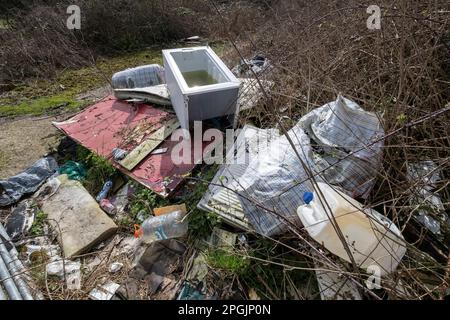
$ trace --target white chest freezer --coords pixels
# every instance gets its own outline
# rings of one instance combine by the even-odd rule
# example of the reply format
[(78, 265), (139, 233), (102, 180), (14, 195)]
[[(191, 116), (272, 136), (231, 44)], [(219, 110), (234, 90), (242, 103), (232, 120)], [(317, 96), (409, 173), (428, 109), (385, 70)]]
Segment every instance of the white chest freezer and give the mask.
[(213, 51), (210, 47), (197, 47), (163, 50), (163, 58), (165, 70), (165, 76), (172, 103), (182, 128), (189, 129), (190, 124), (194, 121), (199, 121), (226, 115), (233, 115), (236, 110), (236, 104), (238, 96), (240, 82)]

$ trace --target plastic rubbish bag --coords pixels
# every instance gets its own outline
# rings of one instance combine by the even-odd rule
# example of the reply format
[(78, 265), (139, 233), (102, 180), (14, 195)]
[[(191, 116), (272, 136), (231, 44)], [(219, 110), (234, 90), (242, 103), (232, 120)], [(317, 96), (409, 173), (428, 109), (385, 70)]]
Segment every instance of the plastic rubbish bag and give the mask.
[(258, 75), (272, 67), (271, 66), (270, 61), (260, 54), (258, 54), (249, 59), (245, 59), (241, 60), (239, 64), (234, 67), (231, 71), (238, 77), (244, 76), (245, 77), (253, 77), (253, 72)]
[(48, 179), (51, 175), (57, 171), (58, 167), (56, 160), (52, 157), (45, 157), (35, 162), (33, 165), (17, 175), (5, 180), (0, 180), (0, 207), (10, 205), (17, 202), (23, 195), (35, 192), (44, 181)]
[(316, 180), (330, 183), (342, 188), (352, 197), (366, 197), (374, 186), (376, 174), (381, 165), (384, 132), (376, 115), (365, 111), (352, 101), (339, 96), (337, 100), (314, 110), (303, 117), (288, 133), (302, 161), (300, 159), (284, 135), (273, 142), (263, 156), (251, 161), (243, 176), (237, 179), (235, 190), (241, 185), (244, 190), (238, 195), (246, 216), (258, 233), (270, 236), (286, 231), (286, 219), (293, 223), (300, 223), (296, 214), (297, 207), (305, 203), (302, 199), (303, 193), (312, 189), (307, 170), (315, 175)]
[(35, 219), (35, 216), (38, 210), (36, 203), (30, 199), (26, 199), (21, 201), (8, 217), (5, 224), (5, 228), (12, 241), (17, 241), (24, 237), (28, 232), (30, 230)]
[(76, 180), (80, 181), (84, 179), (86, 176), (86, 171), (85, 167), (81, 164), (74, 161), (68, 160), (64, 165), (60, 167), (59, 172), (61, 174), (67, 174), (70, 180)]
[(124, 89), (141, 88), (153, 86), (165, 83), (164, 71), (163, 67), (157, 64), (151, 64), (127, 69), (114, 74), (112, 77), (112, 85), (113, 89)]
[(297, 125), (303, 129), (311, 139), (311, 144), (313, 148), (313, 160), (315, 164), (316, 172), (321, 172), (324, 179), (329, 183), (339, 186), (348, 191), (350, 196), (367, 198), (375, 183), (376, 174), (380, 169), (382, 161), (382, 148), (385, 140), (379, 138), (384, 137), (384, 131), (379, 120), (375, 114), (363, 110), (354, 102), (339, 95), (337, 100), (312, 111), (300, 119)]

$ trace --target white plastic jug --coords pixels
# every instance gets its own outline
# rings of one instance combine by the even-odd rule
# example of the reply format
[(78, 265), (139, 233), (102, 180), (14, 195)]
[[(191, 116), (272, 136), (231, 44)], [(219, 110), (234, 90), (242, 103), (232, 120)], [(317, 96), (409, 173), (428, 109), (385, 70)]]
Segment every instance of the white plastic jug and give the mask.
[[(365, 270), (370, 266), (379, 266), (380, 277), (395, 270), (407, 250), (405, 241), (400, 231), (389, 219), (370, 208), (364, 209), (360, 203), (340, 191), (336, 191), (326, 183), (317, 182), (325, 200), (316, 193), (305, 193), (304, 198), (306, 204), (298, 207), (297, 214), (311, 237), (320, 243), (331, 252), (345, 260), (352, 262), (329, 218), (333, 214), (357, 265)], [(328, 203), (331, 213), (326, 204)]]

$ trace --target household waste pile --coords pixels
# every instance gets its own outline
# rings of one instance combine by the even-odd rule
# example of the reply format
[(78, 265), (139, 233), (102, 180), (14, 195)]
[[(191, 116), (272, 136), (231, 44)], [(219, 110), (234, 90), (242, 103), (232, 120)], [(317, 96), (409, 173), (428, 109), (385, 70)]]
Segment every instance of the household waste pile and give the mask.
[[(257, 232), (269, 236), (279, 234), (287, 230), (286, 220), (298, 225), (297, 208), (304, 203), (303, 193), (314, 190), (309, 177), (314, 174), (317, 181), (324, 181), (342, 188), (351, 197), (367, 197), (375, 182), (376, 175), (381, 165), (383, 138), (384, 132), (376, 116), (363, 110), (354, 102), (339, 96), (337, 100), (314, 110), (303, 117), (297, 123), (287, 134), (290, 140), (285, 136), (280, 136), (269, 143), (259, 157), (252, 157), (242, 174), (225, 186), (236, 190), (245, 213), (245, 215)], [(282, 217), (275, 216), (271, 211), (278, 212)]]
[[(197, 208), (220, 215), (226, 224), (236, 229), (234, 233), (216, 227), (208, 240), (193, 249), (187, 246), (189, 212), (184, 205), (151, 208), (136, 215), (134, 235), (118, 233), (117, 221), (128, 217), (128, 204), (137, 186), (131, 181), (106, 181), (99, 195), (91, 195), (82, 184), (86, 171), (80, 164), (70, 161), (60, 168), (53, 157), (45, 157), (20, 174), (0, 182), (0, 207), (15, 205), (0, 232), (2, 236), (0, 270), (4, 291), (0, 285), (0, 299), (28, 299), (43, 297), (39, 290), (30, 290), (28, 275), (18, 276), (23, 268), (15, 246), (26, 246), (26, 266), (40, 255), (46, 255), (45, 275), (65, 281), (65, 290), (78, 291), (105, 263), (101, 254), (107, 253), (108, 276), (89, 290), (89, 298), (99, 300), (122, 299), (138, 299), (142, 281), (148, 295), (154, 298), (179, 299), (215, 299), (218, 294), (204, 291), (208, 266), (204, 253), (211, 248), (223, 247), (229, 249), (248, 243), (245, 234), (272, 238), (304, 229), (316, 243), (308, 248), (312, 257), (326, 250), (330, 261), (344, 269), (352, 265), (365, 270), (374, 265), (382, 268), (382, 276), (388, 276), (397, 268), (406, 252), (406, 242), (397, 226), (385, 216), (362, 205), (357, 201), (367, 199), (374, 186), (381, 167), (384, 130), (377, 115), (366, 111), (353, 101), (339, 95), (336, 99), (306, 114), (284, 135), (274, 128), (261, 129), (246, 124), (234, 143), (237, 148), (244, 147), (244, 155), (250, 160), (243, 163), (221, 165)], [(149, 65), (123, 71), (113, 76), (112, 82), (116, 98), (132, 102), (141, 101), (167, 106), (171, 103), (164, 77), (164, 68), (158, 65)], [(317, 271), (317, 279), (322, 299), (362, 298), (359, 285), (350, 278), (337, 276), (333, 272)], [(263, 73), (271, 63), (260, 55), (235, 67), (234, 72), (245, 77), (243, 92), (255, 85), (250, 76)], [(45, 230), (46, 236), (26, 239), (40, 211), (45, 213), (50, 228)], [(431, 232), (439, 233), (440, 224), (420, 210), (416, 215)], [(417, 192), (439, 208), (443, 205), (431, 193), (434, 177), (429, 180), (429, 186)], [(250, 110), (258, 101), (240, 97), (241, 105)], [(113, 152), (113, 161), (120, 161), (125, 154), (117, 147)], [(83, 265), (93, 273), (84, 280)], [(232, 150), (226, 158), (237, 157)], [(419, 172), (411, 168), (411, 177)], [(447, 215), (443, 215), (442, 221), (448, 221)], [(100, 251), (88, 258), (83, 257)]]

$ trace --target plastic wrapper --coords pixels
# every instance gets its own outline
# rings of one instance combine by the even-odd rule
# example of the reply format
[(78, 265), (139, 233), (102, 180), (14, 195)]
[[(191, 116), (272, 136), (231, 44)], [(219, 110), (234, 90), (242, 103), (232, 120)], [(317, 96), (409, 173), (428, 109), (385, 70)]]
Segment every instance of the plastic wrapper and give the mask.
[(434, 234), (438, 235), (441, 234), (441, 223), (450, 227), (450, 220), (446, 212), (439, 194), (434, 191), (438, 181), (441, 180), (441, 170), (435, 162), (429, 160), (407, 165), (407, 179), (411, 182), (415, 183), (416, 187), (413, 189), (413, 193), (410, 199), (410, 204), (418, 207), (414, 210), (416, 219), (425, 227)]
[(157, 64), (151, 64), (127, 69), (114, 74), (112, 78), (112, 85), (113, 89), (126, 89), (141, 88), (153, 86), (165, 83), (164, 72), (164, 68)]
[(372, 189), (381, 164), (384, 132), (376, 115), (365, 111), (352, 101), (339, 96), (337, 100), (314, 110), (303, 117), (288, 133), (297, 152), (292, 147), (287, 138), (283, 136), (273, 142), (263, 156), (251, 161), (245, 172), (236, 182), (234, 188), (244, 190), (238, 195), (246, 216), (257, 232), (269, 236), (275, 235), (286, 231), (288, 221), (295, 224), (300, 224), (296, 212), (298, 206), (304, 204), (302, 197), (304, 192), (312, 190), (310, 175), (314, 174), (316, 181), (324, 181), (342, 188), (352, 197), (366, 197)]
[(24, 171), (6, 180), (0, 180), (0, 207), (10, 205), (16, 203), (23, 195), (33, 193), (38, 189), (40, 185), (46, 181), (47, 179), (57, 171), (58, 167), (56, 160), (51, 157), (46, 157), (37, 161), (31, 166)]

